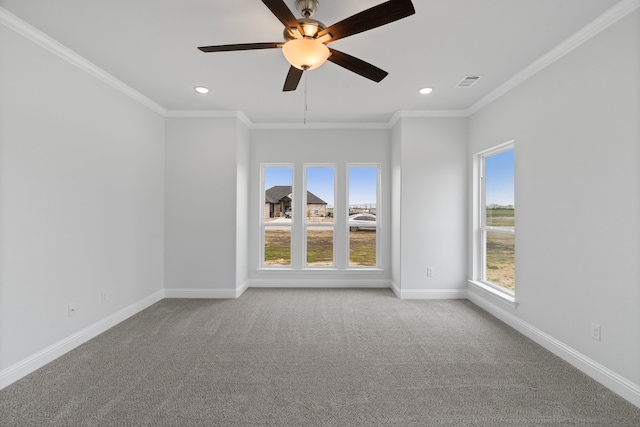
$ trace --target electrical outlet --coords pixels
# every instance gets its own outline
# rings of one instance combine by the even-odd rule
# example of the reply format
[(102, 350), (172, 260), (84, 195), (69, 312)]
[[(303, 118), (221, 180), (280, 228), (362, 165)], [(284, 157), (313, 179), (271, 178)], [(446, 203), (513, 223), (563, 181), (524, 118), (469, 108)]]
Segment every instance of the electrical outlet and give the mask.
[(599, 324), (593, 323), (591, 325), (591, 338), (597, 341), (601, 341), (601, 327)]
[(101, 299), (101, 303), (103, 304), (107, 302), (107, 293), (106, 291), (102, 291), (100, 295)]
[(68, 303), (68, 317), (72, 317), (75, 316), (76, 312), (76, 308), (74, 303), (70, 303), (69, 305)]
[(433, 277), (434, 271), (433, 267), (427, 267), (427, 277)]

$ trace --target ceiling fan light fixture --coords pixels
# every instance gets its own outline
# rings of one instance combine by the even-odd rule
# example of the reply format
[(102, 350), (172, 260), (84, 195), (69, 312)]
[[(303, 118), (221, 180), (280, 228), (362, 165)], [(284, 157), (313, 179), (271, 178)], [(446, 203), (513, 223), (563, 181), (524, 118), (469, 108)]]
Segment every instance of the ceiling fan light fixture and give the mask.
[(309, 70), (317, 68), (323, 64), (331, 54), (327, 46), (312, 38), (301, 38), (287, 41), (282, 48), (282, 51), (285, 57), (290, 64), (295, 67), (302, 70)]
[(310, 23), (302, 23), (301, 26), (303, 30), (303, 35), (308, 37), (312, 37), (316, 35), (318, 31), (318, 26), (314, 24)]
[(306, 18), (310, 17), (317, 11), (318, 7), (318, 0), (296, 0), (295, 5), (297, 10)]

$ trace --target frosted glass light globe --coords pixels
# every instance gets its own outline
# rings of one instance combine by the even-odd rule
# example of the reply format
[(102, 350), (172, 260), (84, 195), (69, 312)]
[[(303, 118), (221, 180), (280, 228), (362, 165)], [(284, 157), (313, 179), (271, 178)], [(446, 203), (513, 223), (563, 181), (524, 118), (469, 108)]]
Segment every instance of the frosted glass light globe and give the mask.
[(309, 38), (301, 38), (288, 41), (282, 48), (283, 53), (288, 62), (295, 67), (302, 70), (309, 70), (314, 69), (322, 65), (327, 60), (330, 55), (330, 52), (327, 46), (317, 40)]

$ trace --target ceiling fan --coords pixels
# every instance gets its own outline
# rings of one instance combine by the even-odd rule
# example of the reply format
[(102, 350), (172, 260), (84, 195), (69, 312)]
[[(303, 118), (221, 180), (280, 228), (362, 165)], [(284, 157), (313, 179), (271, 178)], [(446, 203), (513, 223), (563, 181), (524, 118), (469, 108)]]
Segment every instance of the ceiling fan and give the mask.
[(284, 84), (283, 91), (295, 91), (304, 71), (319, 67), (327, 60), (378, 83), (388, 75), (386, 71), (355, 57), (326, 46), (328, 43), (390, 23), (414, 14), (415, 10), (411, 0), (391, 0), (365, 10), (328, 27), (311, 17), (318, 9), (318, 0), (296, 0), (296, 7), (303, 17), (297, 20), (283, 0), (261, 0), (284, 25), (284, 42), (247, 43), (198, 47), (202, 52), (216, 52), (282, 48), (284, 55), (291, 65)]

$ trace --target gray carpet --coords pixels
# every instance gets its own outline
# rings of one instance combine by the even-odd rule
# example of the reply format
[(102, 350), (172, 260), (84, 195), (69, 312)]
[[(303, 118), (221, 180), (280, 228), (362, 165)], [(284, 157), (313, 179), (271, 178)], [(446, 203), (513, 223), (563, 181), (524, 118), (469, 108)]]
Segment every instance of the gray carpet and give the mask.
[(238, 300), (163, 300), (0, 392), (0, 425), (5, 426), (204, 426), (583, 426), (640, 426), (640, 410), (467, 301), (399, 300), (388, 290), (302, 289), (250, 289)]

